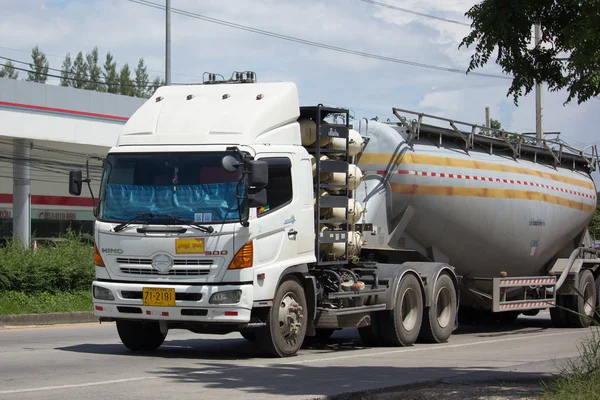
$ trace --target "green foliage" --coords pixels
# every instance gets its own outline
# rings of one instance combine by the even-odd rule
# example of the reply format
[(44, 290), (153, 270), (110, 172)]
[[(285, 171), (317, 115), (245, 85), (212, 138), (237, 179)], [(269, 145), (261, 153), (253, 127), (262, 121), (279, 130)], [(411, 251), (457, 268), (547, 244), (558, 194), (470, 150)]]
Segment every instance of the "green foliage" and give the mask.
[[(600, 202), (598, 202), (597, 205), (592, 221), (590, 223), (589, 228), (592, 235), (596, 240), (600, 240)], [(600, 196), (600, 192), (597, 193), (598, 199)]]
[(37, 45), (33, 48), (31, 56), (34, 64), (29, 64), (30, 68), (33, 72), (28, 72), (28, 76), (26, 80), (41, 83), (45, 83), (47, 79), (49, 64), (46, 57), (44, 53), (40, 51)]
[(98, 64), (99, 61), (98, 48), (94, 47), (92, 51), (86, 55), (87, 65), (88, 78), (89, 82), (85, 85), (85, 89), (89, 90), (100, 91), (104, 91), (105, 87), (101, 80), (102, 70)]
[(31, 314), (59, 312), (93, 311), (93, 306), (92, 297), (89, 289), (85, 291), (63, 292), (55, 293), (43, 292), (32, 294), (14, 291), (0, 292), (0, 315)]
[(106, 60), (103, 67), (104, 68), (103, 75), (107, 90), (107, 92), (117, 94), (115, 93), (119, 93), (119, 77), (117, 71), (116, 63), (113, 58), (112, 54), (109, 51), (106, 56)]
[(149, 77), (147, 72), (147, 68), (143, 58), (140, 58), (137, 67), (135, 71), (135, 97), (148, 97), (148, 91)]
[(85, 88), (86, 84), (86, 80), (88, 79), (88, 67), (85, 59), (81, 50), (77, 55), (75, 60), (73, 64), (72, 73), (73, 79), (74, 77), (73, 87), (78, 88)]
[[(485, 0), (470, 9), (466, 14), (472, 21), (470, 34), (463, 39), (459, 47), (475, 45), (475, 53), (472, 55), (468, 71), (484, 66), (489, 60), (493, 52), (497, 52), (496, 62), (505, 72), (514, 76), (507, 95), (513, 95), (514, 103), (518, 104), (518, 98), (531, 92), (536, 82), (545, 82), (552, 91), (567, 89), (569, 93), (567, 103), (576, 97), (579, 104), (600, 94), (600, 36), (597, 31), (600, 24), (598, 0), (538, 0), (534, 1), (512, 0)], [(541, 46), (532, 46), (532, 26), (540, 23), (542, 31)]]
[(126, 62), (120, 71), (119, 78), (119, 85), (120, 85), (119, 89), (121, 95), (131, 96), (135, 96), (135, 90), (133, 82), (130, 75), (131, 75), (129, 66)]
[(17, 79), (18, 77), (18, 71), (15, 70), (13, 65), (11, 61), (6, 61), (6, 62), (2, 68), (0, 68), (0, 78)]
[(490, 119), (490, 127), (494, 129), (502, 129), (502, 126), (500, 120)]
[(9, 242), (6, 247), (0, 249), (0, 291), (16, 291), (30, 294), (46, 292), (53, 293), (64, 291), (88, 290), (95, 275), (93, 260), (93, 249), (89, 242), (84, 242), (78, 234), (70, 231), (63, 237), (68, 240), (59, 242), (56, 247), (44, 246), (34, 251), (17, 242)]
[(580, 357), (576, 359), (567, 361), (562, 367), (556, 379), (549, 383), (543, 397), (545, 399), (551, 400), (576, 399), (600, 399), (600, 335), (596, 326), (591, 329), (592, 334), (589, 338), (585, 339), (578, 345), (579, 349)]
[(73, 86), (72, 62), (69, 51), (66, 55), (61, 68), (61, 73), (60, 86), (68, 87)]

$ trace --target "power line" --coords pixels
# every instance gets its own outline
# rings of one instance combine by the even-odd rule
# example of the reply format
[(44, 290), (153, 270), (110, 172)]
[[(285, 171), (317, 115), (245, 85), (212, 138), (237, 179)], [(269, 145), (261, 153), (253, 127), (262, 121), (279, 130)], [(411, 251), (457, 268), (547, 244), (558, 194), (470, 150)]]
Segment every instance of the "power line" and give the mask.
[[(261, 35), (315, 47), (348, 54), (389, 62), (434, 70), (466, 74), (465, 70), (421, 63), (368, 53), (312, 41), (264, 30), (226, 21), (171, 7), (171, 12), (184, 16), (197, 19), (216, 24)], [(131, 2), (165, 11), (165, 6), (145, 0), (127, 0)], [(494, 74), (474, 72), (469, 72), (470, 75), (480, 76), (484, 77), (506, 79), (513, 79), (509, 76)]]
[(419, 16), (433, 19), (437, 20), (451, 23), (464, 26), (470, 27), (470, 24), (455, 20), (445, 18), (423, 13), (404, 8), (399, 7), (371, 0), (359, 0), (361, 1), (378, 6), (387, 8)]

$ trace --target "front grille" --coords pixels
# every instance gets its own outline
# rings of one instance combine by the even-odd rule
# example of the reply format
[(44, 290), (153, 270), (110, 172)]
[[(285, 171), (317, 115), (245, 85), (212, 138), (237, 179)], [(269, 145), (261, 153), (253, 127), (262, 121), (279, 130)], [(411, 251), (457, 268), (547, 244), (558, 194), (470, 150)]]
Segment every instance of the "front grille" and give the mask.
[[(176, 266), (181, 265), (185, 266), (202, 265), (213, 265), (214, 260), (210, 259), (203, 259), (174, 259), (174, 265)], [(153, 260), (146, 258), (124, 258), (120, 257), (116, 259), (118, 264), (137, 265), (151, 265)]]
[(131, 307), (119, 306), (118, 305), (117, 310), (122, 313), (135, 314), (142, 314), (142, 312), (141, 308), (137, 307)]
[[(176, 300), (181, 301), (192, 301), (196, 302), (201, 300), (203, 294), (199, 293), (176, 293)], [(121, 291), (121, 296), (126, 299), (142, 300), (142, 291)]]
[(211, 270), (205, 269), (172, 269), (167, 272), (169, 273), (159, 273), (157, 270), (149, 268), (131, 268), (121, 267), (120, 271), (125, 274), (138, 275), (146, 275), (167, 276), (165, 275), (174, 276), (204, 276), (209, 274)]

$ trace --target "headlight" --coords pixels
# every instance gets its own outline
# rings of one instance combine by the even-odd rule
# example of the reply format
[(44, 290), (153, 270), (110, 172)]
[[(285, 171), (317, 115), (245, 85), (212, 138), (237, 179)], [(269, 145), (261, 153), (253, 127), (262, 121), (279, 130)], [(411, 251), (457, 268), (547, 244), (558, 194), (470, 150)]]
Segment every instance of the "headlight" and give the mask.
[(99, 286), (93, 286), (93, 297), (99, 300), (111, 300), (109, 301), (115, 300), (114, 296), (110, 290)]
[(241, 290), (235, 290), (229, 291), (218, 292), (212, 295), (209, 301), (210, 304), (235, 304), (239, 302), (241, 298)]

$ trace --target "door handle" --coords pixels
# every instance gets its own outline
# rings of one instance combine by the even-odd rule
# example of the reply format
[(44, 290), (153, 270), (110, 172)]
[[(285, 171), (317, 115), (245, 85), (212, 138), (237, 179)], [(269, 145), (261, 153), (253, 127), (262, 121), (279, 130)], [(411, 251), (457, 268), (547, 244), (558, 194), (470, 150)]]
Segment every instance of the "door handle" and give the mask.
[(298, 232), (292, 228), (287, 232), (288, 236), (289, 239), (294, 240), (296, 239), (296, 234), (297, 236)]

